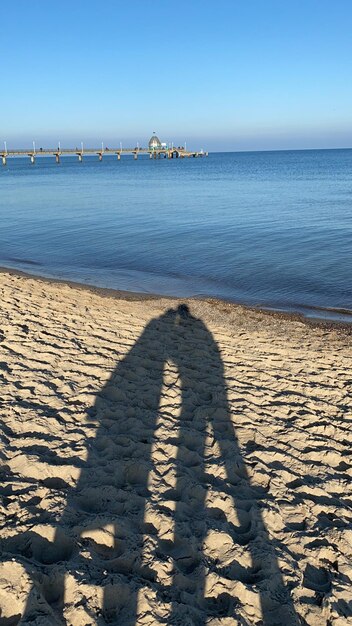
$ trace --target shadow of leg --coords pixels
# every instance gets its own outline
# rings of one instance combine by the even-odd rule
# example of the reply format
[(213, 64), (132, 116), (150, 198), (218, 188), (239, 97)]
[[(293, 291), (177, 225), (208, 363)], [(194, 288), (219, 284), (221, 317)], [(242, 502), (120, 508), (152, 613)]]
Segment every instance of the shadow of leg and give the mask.
[(215, 440), (218, 442), (227, 478), (227, 492), (231, 496), (234, 510), (237, 515), (238, 525), (233, 524), (227, 527), (234, 542), (247, 548), (250, 554), (251, 566), (246, 569), (240, 567), (235, 563), (227, 569), (227, 576), (241, 581), (244, 585), (253, 586), (259, 591), (263, 626), (298, 626), (300, 622), (294, 608), (290, 592), (284, 582), (279, 566), (274, 546), (263, 521), (260, 502), (267, 496), (264, 488), (256, 488), (251, 485), (248, 475), (238, 444), (234, 428), (228, 410), (222, 407), (214, 412), (212, 420)]

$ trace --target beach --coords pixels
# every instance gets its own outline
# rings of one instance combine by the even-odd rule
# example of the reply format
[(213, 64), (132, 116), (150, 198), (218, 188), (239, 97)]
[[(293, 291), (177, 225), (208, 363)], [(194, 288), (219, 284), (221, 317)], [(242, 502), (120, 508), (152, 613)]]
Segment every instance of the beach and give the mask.
[(137, 625), (171, 624), (225, 626), (279, 625), (340, 626), (352, 623), (352, 513), (351, 417), (352, 379), (351, 326), (306, 321), (298, 316), (272, 314), (212, 299), (181, 299), (112, 292), (3, 271), (0, 275), (0, 371), (2, 382), (0, 624)]

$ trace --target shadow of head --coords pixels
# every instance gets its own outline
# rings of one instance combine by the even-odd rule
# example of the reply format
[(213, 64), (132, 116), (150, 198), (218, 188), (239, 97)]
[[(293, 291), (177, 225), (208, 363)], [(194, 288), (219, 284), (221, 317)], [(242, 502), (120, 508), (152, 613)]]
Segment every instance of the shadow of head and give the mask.
[(178, 307), (174, 309), (172, 308), (168, 309), (164, 315), (167, 320), (173, 320), (175, 325), (182, 323), (182, 321), (190, 320), (195, 320), (192, 314), (188, 305), (182, 302)]

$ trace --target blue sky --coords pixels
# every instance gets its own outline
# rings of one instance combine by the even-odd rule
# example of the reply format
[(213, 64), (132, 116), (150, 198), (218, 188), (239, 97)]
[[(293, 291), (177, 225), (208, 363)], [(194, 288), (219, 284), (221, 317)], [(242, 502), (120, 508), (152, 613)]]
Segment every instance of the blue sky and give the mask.
[(103, 140), (106, 145), (145, 143), (154, 129), (163, 140), (211, 150), (244, 150), (346, 147), (352, 146), (352, 81), (351, 70), (352, 48), (352, 0), (110, 0), (63, 0), (59, 2), (16, 0), (0, 4), (1, 45), (0, 82), (2, 94), (0, 108), (0, 141), (15, 147), (30, 145), (35, 138), (37, 145), (78, 145), (82, 139), (86, 145), (97, 145)]

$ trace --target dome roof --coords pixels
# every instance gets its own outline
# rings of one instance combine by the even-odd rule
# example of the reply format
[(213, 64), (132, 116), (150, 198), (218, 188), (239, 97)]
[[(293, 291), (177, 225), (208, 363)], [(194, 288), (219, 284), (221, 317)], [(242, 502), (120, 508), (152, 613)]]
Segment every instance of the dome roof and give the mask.
[(150, 139), (149, 142), (149, 148), (159, 148), (161, 147), (161, 143), (159, 138), (154, 134)]

